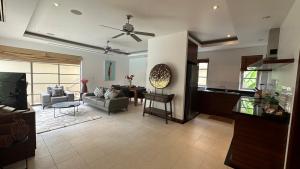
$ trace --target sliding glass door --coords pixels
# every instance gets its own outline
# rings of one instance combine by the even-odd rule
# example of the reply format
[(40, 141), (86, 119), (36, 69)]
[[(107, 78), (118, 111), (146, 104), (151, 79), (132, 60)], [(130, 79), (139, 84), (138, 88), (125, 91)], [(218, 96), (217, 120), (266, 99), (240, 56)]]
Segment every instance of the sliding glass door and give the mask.
[(80, 89), (80, 65), (62, 64), (46, 63), (32, 62), (12, 61), (0, 60), (0, 72), (15, 72), (26, 73), (26, 77), (28, 84), (27, 90), (28, 96), (28, 103), (32, 105), (36, 105), (41, 103), (40, 98), (40, 93), (46, 91), (48, 86), (53, 87), (57, 85), (61, 85), (64, 86), (64, 89), (75, 93), (75, 99), (79, 99), (80, 93), (79, 95)]

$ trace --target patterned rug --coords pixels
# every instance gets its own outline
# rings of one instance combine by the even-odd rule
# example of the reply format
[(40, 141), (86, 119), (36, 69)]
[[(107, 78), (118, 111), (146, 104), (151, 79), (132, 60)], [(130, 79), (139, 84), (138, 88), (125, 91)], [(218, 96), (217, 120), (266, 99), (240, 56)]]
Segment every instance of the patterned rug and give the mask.
[[(74, 117), (73, 114), (73, 110), (75, 109), (71, 108), (61, 109), (61, 113), (57, 108), (56, 111), (56, 116), (61, 116), (59, 117), (54, 118), (54, 112), (53, 108), (45, 108), (43, 111), (42, 106), (34, 106), (33, 108), (36, 112), (36, 132), (37, 134), (46, 132), (78, 124), (102, 118), (101, 115), (103, 113), (101, 110), (88, 106), (84, 105), (80, 105), (78, 109), (78, 113), (77, 111)], [(69, 115), (64, 115), (67, 114)]]

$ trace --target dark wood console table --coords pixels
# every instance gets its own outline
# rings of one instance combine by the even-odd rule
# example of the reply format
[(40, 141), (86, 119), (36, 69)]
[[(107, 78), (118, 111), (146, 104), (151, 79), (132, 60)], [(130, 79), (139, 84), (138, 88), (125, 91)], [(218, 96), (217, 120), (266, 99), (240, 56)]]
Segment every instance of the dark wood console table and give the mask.
[[(145, 100), (144, 105), (143, 116), (144, 116), (146, 112), (146, 114), (155, 115), (159, 117), (165, 118), (166, 122), (167, 125), (168, 123), (168, 118), (172, 119), (172, 101), (174, 97), (174, 94), (167, 95), (165, 94), (146, 93), (145, 94)], [(153, 102), (159, 102), (164, 103), (164, 110), (162, 109), (157, 108), (153, 107)], [(147, 107), (147, 100), (151, 101), (150, 102), (149, 107)], [(167, 106), (168, 102), (170, 107), (169, 111), (168, 112)]]

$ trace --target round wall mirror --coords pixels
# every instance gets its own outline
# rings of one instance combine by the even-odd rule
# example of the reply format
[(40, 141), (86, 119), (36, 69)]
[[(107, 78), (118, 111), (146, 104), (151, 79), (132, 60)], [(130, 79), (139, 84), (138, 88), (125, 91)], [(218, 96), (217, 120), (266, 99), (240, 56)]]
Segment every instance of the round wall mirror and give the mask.
[(170, 84), (172, 76), (170, 68), (165, 64), (158, 64), (154, 66), (151, 71), (150, 74), (149, 80), (152, 86), (158, 89), (162, 89), (167, 87)]

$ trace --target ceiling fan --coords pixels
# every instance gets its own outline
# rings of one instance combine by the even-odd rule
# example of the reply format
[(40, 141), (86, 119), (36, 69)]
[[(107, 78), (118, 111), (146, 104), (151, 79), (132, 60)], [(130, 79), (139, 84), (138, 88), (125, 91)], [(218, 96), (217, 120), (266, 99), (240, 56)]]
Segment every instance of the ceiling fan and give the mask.
[(154, 37), (156, 35), (153, 33), (144, 32), (136, 31), (135, 32), (134, 27), (131, 23), (130, 25), (130, 19), (134, 16), (130, 15), (126, 15), (127, 19), (127, 23), (124, 25), (122, 29), (120, 29), (104, 25), (98, 25), (100, 26), (112, 29), (121, 31), (123, 33), (121, 33), (117, 35), (112, 37), (112, 39), (114, 39), (124, 35), (129, 35), (135, 40), (138, 42), (139, 42), (143, 41), (136, 35), (150, 36)]
[(116, 52), (117, 53), (122, 51), (119, 49), (114, 49), (110, 46), (109, 45), (110, 41), (107, 41), (107, 44), (104, 48), (103, 46), (104, 52), (104, 54), (109, 54), (111, 52)]

